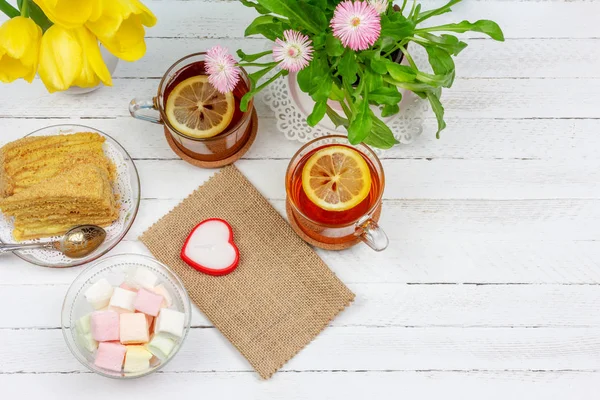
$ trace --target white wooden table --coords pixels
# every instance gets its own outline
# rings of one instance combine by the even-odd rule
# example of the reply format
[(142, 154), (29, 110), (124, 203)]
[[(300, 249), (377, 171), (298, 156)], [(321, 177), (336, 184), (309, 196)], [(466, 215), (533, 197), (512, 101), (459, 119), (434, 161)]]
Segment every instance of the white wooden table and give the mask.
[[(434, 118), (426, 120), (427, 131), (416, 143), (386, 152), (382, 159), (387, 177), (382, 223), (392, 242), (385, 252), (377, 254), (362, 245), (344, 252), (318, 252), (334, 271), (357, 294), (355, 303), (269, 381), (261, 381), (247, 363), (197, 309), (193, 315), (193, 328), (180, 354), (162, 372), (144, 379), (125, 382), (105, 379), (88, 372), (67, 350), (59, 326), (61, 303), (68, 287), (81, 268), (54, 270), (32, 266), (11, 255), (0, 257), (0, 399), (39, 397), (50, 398), (120, 399), (180, 395), (184, 398), (221, 399), (389, 399), (393, 398), (554, 399), (597, 399), (600, 381), (600, 1), (497, 1), (468, 1), (455, 7), (454, 20), (488, 18), (498, 21), (508, 37), (504, 44), (477, 37), (457, 60), (457, 83), (444, 94), (448, 125), (441, 141), (434, 138)], [(148, 54), (140, 62), (119, 65), (113, 86), (82, 97), (47, 94), (40, 81), (0, 86), (0, 142), (12, 141), (35, 129), (58, 123), (79, 123), (103, 130), (121, 142), (134, 157), (143, 183), (140, 212), (128, 236), (111, 253), (149, 253), (136, 237), (215, 172), (187, 166), (169, 150), (160, 127), (132, 119), (126, 110), (131, 97), (152, 95), (165, 68), (179, 57), (220, 43), (233, 49), (262, 50), (266, 42), (257, 38), (243, 39), (243, 29), (256, 15), (233, 0), (145, 1), (159, 18), (159, 24), (148, 32)], [(259, 102), (260, 130), (253, 148), (236, 164), (280, 212), (284, 213), (284, 170), (300, 143), (287, 141), (276, 129), (273, 114)]]

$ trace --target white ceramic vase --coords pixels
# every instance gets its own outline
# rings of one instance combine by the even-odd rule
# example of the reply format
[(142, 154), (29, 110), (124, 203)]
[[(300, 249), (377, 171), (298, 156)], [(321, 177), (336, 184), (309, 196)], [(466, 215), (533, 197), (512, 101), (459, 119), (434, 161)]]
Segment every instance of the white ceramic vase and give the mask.
[[(297, 81), (297, 73), (291, 73), (287, 76), (291, 97), (293, 102), (306, 117), (312, 112), (315, 103), (309, 95), (301, 90)], [(317, 125), (322, 128), (330, 132), (343, 134), (346, 135), (347, 131), (343, 126), (337, 127), (326, 114), (324, 117)], [(386, 124), (390, 123), (399, 116), (399, 113), (385, 118), (381, 116), (381, 109), (373, 105), (369, 106), (374, 114)], [(340, 115), (341, 117), (346, 118), (346, 117), (339, 102), (331, 100), (328, 100), (328, 105)], [(401, 110), (402, 110), (404, 98), (399, 105)]]

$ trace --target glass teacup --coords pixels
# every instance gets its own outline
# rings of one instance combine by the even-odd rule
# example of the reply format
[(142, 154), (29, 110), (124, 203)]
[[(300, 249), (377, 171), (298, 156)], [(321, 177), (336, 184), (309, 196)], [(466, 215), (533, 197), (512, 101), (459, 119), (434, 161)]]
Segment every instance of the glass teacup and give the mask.
[[(380, 209), (385, 183), (384, 171), (380, 162), (375, 153), (366, 144), (351, 145), (345, 136), (332, 135), (318, 138), (306, 144), (292, 157), (286, 173), (286, 183), (287, 201), (292, 212), (289, 216), (301, 230), (305, 234), (315, 242), (333, 246), (347, 247), (361, 240), (376, 251), (383, 251), (388, 245), (388, 239), (386, 235), (376, 222), (376, 215)], [(368, 195), (358, 204), (349, 209), (341, 211), (332, 211), (324, 210), (310, 200), (303, 187), (303, 173), (304, 167), (311, 156), (317, 152), (332, 146), (345, 146), (356, 151), (361, 156), (368, 166), (371, 179), (371, 184)]]
[(167, 116), (166, 107), (168, 97), (178, 84), (191, 77), (205, 75), (204, 64), (206, 53), (195, 53), (182, 58), (173, 64), (164, 75), (159, 84), (157, 95), (152, 99), (133, 99), (130, 104), (129, 109), (132, 116), (138, 119), (164, 125), (164, 129), (172, 136), (174, 142), (183, 153), (197, 160), (204, 161), (216, 161), (226, 159), (240, 150), (247, 142), (251, 134), (251, 122), (254, 109), (252, 99), (249, 103), (246, 111), (242, 112), (239, 107), (241, 98), (249, 91), (250, 83), (247, 73), (242, 68), (240, 76), (240, 80), (232, 92), (235, 102), (235, 107), (232, 119), (226, 129), (215, 136), (206, 138), (198, 138), (182, 132), (176, 128)]

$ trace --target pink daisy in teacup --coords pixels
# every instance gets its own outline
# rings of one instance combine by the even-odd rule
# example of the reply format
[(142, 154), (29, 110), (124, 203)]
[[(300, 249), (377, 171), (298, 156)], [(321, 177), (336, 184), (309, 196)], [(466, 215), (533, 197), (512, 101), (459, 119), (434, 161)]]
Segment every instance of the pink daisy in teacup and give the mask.
[(236, 61), (226, 48), (217, 45), (206, 51), (205, 68), (209, 76), (208, 81), (222, 94), (233, 91), (240, 79), (240, 68), (237, 64)]

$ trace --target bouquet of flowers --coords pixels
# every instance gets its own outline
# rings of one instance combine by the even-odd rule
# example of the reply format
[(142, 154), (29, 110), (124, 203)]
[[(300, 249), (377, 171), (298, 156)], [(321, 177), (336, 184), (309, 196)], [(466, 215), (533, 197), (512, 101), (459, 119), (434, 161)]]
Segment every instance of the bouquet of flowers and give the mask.
[(126, 61), (136, 61), (144, 55), (146, 50), (144, 26), (149, 27), (156, 25), (156, 16), (138, 0), (41, 0), (17, 0), (17, 9), (5, 0), (0, 0), (0, 10), (10, 18), (0, 26), (0, 81), (9, 83), (21, 78), (31, 83), (37, 72), (49, 92), (63, 91), (72, 86), (95, 87), (101, 82), (108, 86), (112, 86), (112, 79), (100, 52), (99, 43), (115, 56)]
[[(260, 67), (250, 77), (252, 88), (244, 97), (241, 103), (242, 110), (251, 98), (280, 76), (295, 72), (300, 89), (311, 96), (315, 103), (312, 113), (307, 117), (308, 124), (314, 126), (327, 114), (334, 123), (347, 129), (349, 141), (354, 144), (364, 142), (377, 148), (388, 148), (397, 143), (390, 129), (381, 119), (399, 113), (403, 90), (408, 90), (429, 101), (438, 121), (437, 136), (445, 128), (444, 109), (440, 100), (442, 89), (451, 87), (455, 77), (455, 65), (453, 59), (468, 45), (453, 34), (470, 31), (481, 32), (498, 41), (504, 41), (502, 30), (495, 22), (487, 20), (469, 21), (440, 25), (431, 24), (431, 18), (451, 11), (451, 7), (462, 0), (452, 0), (437, 9), (423, 10), (420, 4), (404, 0), (397, 6), (389, 0), (240, 0), (245, 6), (252, 7), (260, 14), (246, 29), (245, 35), (260, 34), (274, 42), (273, 50), (254, 54), (247, 54), (239, 49), (237, 53), (242, 62), (238, 63), (220, 46), (209, 51), (211, 71), (209, 70), (211, 82), (222, 91), (227, 91), (237, 83), (239, 66)], [(411, 55), (412, 46), (422, 46), (427, 53), (431, 71), (427, 72), (418, 66)], [(331, 102), (339, 102), (344, 115), (339, 115), (331, 106)], [(278, 71), (263, 83), (258, 82), (277, 67)], [(260, 62), (260, 58), (271, 56), (274, 61)]]

